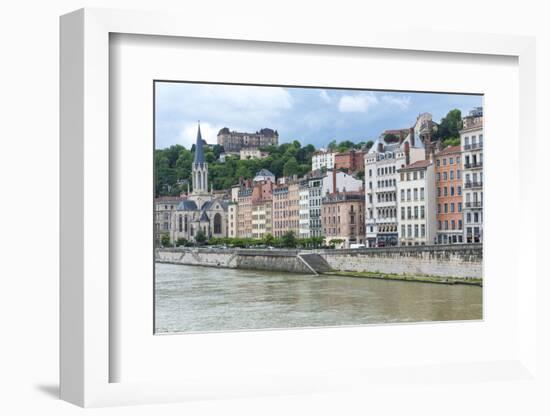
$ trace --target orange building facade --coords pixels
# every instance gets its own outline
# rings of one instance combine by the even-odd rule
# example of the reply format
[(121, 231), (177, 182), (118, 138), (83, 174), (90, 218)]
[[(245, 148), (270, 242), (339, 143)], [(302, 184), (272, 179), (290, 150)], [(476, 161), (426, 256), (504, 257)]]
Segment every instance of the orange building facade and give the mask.
[(294, 232), (295, 236), (299, 236), (299, 190), (300, 184), (297, 182), (289, 182), (291, 183), (279, 184), (273, 188), (273, 216), (272, 223), (273, 235), (276, 237), (282, 237), (286, 232), (290, 231)]
[(462, 183), (462, 167), (461, 146), (449, 146), (436, 154), (435, 159), (435, 172), (437, 211), (437, 244), (454, 244), (463, 242)]

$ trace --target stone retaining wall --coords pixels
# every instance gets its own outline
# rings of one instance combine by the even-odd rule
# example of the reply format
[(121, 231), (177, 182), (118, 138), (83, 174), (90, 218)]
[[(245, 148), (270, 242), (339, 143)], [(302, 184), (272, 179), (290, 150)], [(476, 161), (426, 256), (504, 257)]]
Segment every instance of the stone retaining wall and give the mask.
[(333, 270), (341, 271), (382, 273), (463, 278), (482, 278), (482, 267), (483, 253), (481, 244), (414, 246), (337, 250), (313, 250), (309, 251), (291, 250), (265, 250), (188, 248), (160, 249), (156, 251), (156, 261), (170, 263), (231, 268), (266, 270), (312, 274), (312, 270), (298, 257), (299, 253), (316, 253), (321, 255)]
[(338, 250), (324, 250), (319, 253), (328, 262), (332, 269), (342, 271), (369, 272), (376, 272), (390, 274), (399, 274), (433, 276), (464, 278), (482, 278), (482, 263), (483, 257), (481, 244), (460, 244), (462, 245), (408, 246), (368, 249)]

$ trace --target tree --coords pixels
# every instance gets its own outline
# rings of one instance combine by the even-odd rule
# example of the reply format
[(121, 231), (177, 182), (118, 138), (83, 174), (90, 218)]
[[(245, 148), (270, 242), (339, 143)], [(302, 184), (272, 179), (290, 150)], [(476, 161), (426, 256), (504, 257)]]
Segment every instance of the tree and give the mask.
[(294, 232), (292, 231), (287, 231), (282, 237), (281, 242), (283, 246), (283, 247), (290, 248), (295, 248), (297, 244), (296, 238)]
[(161, 245), (164, 247), (168, 247), (170, 244), (170, 239), (169, 234), (165, 234), (167, 233), (163, 234), (162, 233), (161, 240)]
[(451, 138), (456, 138), (460, 137), (459, 131), (462, 127), (462, 120), (461, 111), (458, 109), (454, 109), (449, 111), (445, 117), (441, 119), (439, 126), (437, 130), (434, 135), (437, 139), (443, 140)]
[(269, 246), (273, 246), (275, 242), (275, 239), (273, 235), (269, 233), (267, 233), (263, 238), (263, 242), (264, 244)]
[(202, 231), (204, 230), (199, 230), (196, 235), (195, 238), (196, 243), (200, 245), (203, 245), (206, 241), (207, 239), (205, 233)]
[(299, 173), (299, 166), (295, 158), (291, 156), (284, 165), (283, 171), (283, 175), (286, 176), (291, 176)]

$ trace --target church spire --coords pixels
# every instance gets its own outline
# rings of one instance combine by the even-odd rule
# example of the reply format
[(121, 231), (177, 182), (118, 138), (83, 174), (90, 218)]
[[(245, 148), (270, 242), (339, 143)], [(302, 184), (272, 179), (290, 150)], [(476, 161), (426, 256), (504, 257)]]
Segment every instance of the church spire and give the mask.
[(194, 163), (197, 164), (201, 163), (205, 163), (204, 148), (203, 143), (204, 145), (204, 142), (202, 138), (200, 126), (200, 120), (198, 123), (198, 129), (196, 142), (195, 147)]

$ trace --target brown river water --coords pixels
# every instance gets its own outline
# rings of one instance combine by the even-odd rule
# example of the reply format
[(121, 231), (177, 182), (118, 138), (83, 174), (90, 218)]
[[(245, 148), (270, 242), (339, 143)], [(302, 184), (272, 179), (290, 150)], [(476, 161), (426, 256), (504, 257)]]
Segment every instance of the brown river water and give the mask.
[(482, 319), (482, 288), (477, 286), (435, 284), (334, 276), (319, 276), (274, 272), (228, 269), (156, 263), (155, 268), (155, 333), (205, 332), (239, 330), (289, 328), (435, 321), (472, 320)]

